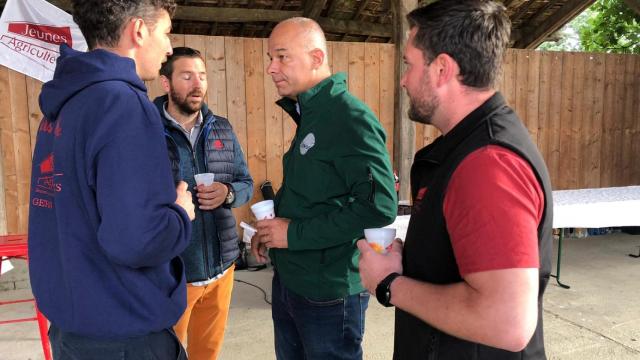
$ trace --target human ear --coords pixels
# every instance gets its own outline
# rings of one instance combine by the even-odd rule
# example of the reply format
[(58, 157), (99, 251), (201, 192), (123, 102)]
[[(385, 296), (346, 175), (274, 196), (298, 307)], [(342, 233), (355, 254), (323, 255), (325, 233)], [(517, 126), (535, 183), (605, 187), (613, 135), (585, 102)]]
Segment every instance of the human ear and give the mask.
[(131, 26), (132, 26), (132, 30), (131, 34), (133, 43), (139, 46), (142, 46), (149, 33), (149, 29), (142, 18), (133, 18)]
[(434, 59), (431, 65), (435, 69), (436, 73), (436, 80), (438, 85), (442, 85), (456, 78), (459, 73), (459, 67), (456, 61), (449, 54), (441, 53)]
[(320, 49), (317, 48), (312, 50), (311, 49), (310, 53), (312, 60), (313, 67), (314, 69), (318, 69), (325, 61), (325, 56), (324, 52)]
[(161, 75), (160, 78), (160, 82), (163, 89), (167, 94), (170, 92), (170, 79), (164, 75)]

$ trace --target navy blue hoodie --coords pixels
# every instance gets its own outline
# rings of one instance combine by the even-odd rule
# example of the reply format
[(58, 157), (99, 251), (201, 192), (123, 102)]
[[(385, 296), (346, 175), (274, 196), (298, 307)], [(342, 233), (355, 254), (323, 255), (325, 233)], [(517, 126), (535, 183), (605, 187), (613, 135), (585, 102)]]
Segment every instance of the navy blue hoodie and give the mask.
[(145, 85), (136, 74), (134, 61), (103, 50), (96, 50), (86, 53), (77, 52), (63, 45), (53, 80), (44, 84), (40, 97), (40, 106), (44, 116), (38, 132), (33, 161), (29, 226), (30, 275), (32, 288), (39, 308), (51, 322), (64, 331), (96, 338), (122, 338), (146, 334), (173, 326), (182, 314), (186, 304), (185, 280), (182, 261), (177, 257), (189, 244), (191, 233), (191, 223), (185, 211), (175, 204), (176, 195), (159, 113), (147, 97)]

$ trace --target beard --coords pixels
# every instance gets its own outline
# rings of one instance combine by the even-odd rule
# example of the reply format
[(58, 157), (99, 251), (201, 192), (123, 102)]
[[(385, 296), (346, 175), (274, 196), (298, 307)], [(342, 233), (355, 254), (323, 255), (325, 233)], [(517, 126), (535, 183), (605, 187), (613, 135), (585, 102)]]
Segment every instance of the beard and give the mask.
[[(204, 102), (204, 93), (200, 89), (196, 89), (190, 92), (185, 96), (183, 97), (172, 89), (171, 88), (169, 95), (172, 101), (180, 112), (185, 115), (192, 115), (197, 112), (201, 110)], [(189, 100), (189, 96), (198, 96), (202, 99), (200, 101), (196, 102)]]
[(412, 120), (424, 124), (432, 124), (434, 115), (436, 110), (439, 106), (439, 101), (438, 97), (434, 95), (430, 95), (429, 97), (425, 98), (414, 98), (410, 96), (410, 107), (408, 111), (408, 117)]

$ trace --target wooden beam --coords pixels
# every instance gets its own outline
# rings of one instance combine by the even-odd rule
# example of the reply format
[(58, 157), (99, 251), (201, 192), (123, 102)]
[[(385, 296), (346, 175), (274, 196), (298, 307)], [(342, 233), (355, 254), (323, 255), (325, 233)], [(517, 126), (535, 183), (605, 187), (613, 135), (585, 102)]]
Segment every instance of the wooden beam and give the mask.
[(359, 20), (360, 18), (361, 13), (367, 8), (371, 0), (362, 0), (356, 11), (354, 13), (352, 17), (352, 20)]
[(623, 0), (626, 5), (637, 14), (640, 15), (640, 0)]
[(393, 37), (393, 28), (391, 25), (379, 24), (368, 22), (364, 22), (348, 20), (342, 20), (323, 17), (316, 20), (325, 32), (344, 33), (359, 35), (366, 35), (378, 37)]
[(337, 9), (341, 2), (340, 0), (334, 0), (332, 1), (327, 13), (327, 17), (331, 17), (330, 18), (334, 16)]
[(523, 16), (524, 16), (529, 9), (534, 3), (534, 1), (530, 1), (522, 5), (518, 7), (519, 8), (513, 10), (517, 10), (510, 18), (511, 22), (513, 23), (517, 21)]
[(410, 172), (413, 159), (416, 148), (415, 133), (415, 124), (408, 117), (407, 113), (410, 105), (408, 96), (400, 84), (400, 80), (405, 70), (406, 66), (401, 58), (408, 39), (409, 25), (406, 19), (406, 15), (418, 6), (418, 0), (397, 0), (393, 2), (394, 21), (394, 38), (396, 46), (395, 72), (396, 84), (395, 110), (394, 133), (394, 166), (400, 178), (400, 183), (399, 200), (411, 200), (410, 185)]
[(306, 0), (303, 13), (303, 16), (309, 18), (314, 19), (318, 19), (323, 9), (326, 4), (327, 0)]
[(290, 11), (263, 9), (229, 8), (225, 8), (193, 6), (178, 6), (174, 19), (177, 20), (185, 20), (211, 22), (278, 22), (292, 17), (304, 15), (302, 11)]
[(538, 46), (551, 34), (555, 32), (580, 13), (592, 4), (596, 0), (570, 0), (555, 13), (548, 18), (541, 24), (537, 25), (533, 24), (523, 27), (521, 32), (522, 37), (518, 39), (515, 39), (514, 48), (528, 49), (534, 49)]

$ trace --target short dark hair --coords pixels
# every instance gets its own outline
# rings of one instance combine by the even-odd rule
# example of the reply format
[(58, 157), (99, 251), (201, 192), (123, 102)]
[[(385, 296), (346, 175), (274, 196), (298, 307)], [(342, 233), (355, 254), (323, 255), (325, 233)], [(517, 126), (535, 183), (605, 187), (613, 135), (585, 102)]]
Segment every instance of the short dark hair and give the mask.
[(205, 61), (200, 51), (189, 47), (174, 47), (172, 55), (168, 56), (166, 61), (162, 65), (160, 71), (160, 75), (166, 76), (170, 81), (174, 70), (173, 65), (174, 62), (181, 58), (200, 58), (204, 63)]
[(73, 16), (73, 20), (79, 27), (88, 44), (89, 49), (94, 49), (98, 46), (116, 47), (119, 42), (123, 28), (129, 20), (135, 17), (142, 18), (149, 27), (154, 27), (158, 19), (158, 11), (165, 10), (173, 17), (176, 7), (175, 0), (72, 0)]
[(489, 0), (462, 0), (456, 1), (440, 0), (426, 6), (415, 9), (406, 16), (411, 28), (418, 28), (412, 45), (421, 50), (427, 63), (431, 63), (439, 54), (445, 53), (452, 57), (457, 63), (460, 68), (461, 82), (466, 86), (483, 89), (495, 86), (500, 74), (505, 50), (509, 41), (511, 30), (511, 24), (504, 5)]

